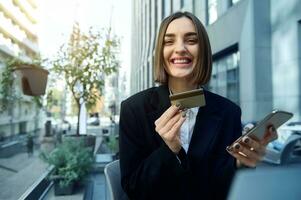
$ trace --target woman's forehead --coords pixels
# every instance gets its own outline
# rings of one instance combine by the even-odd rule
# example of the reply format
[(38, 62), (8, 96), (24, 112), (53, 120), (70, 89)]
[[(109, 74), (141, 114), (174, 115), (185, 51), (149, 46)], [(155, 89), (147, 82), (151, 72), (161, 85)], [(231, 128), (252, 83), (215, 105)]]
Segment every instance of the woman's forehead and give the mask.
[(172, 21), (170, 23), (167, 28), (165, 35), (168, 34), (182, 33), (191, 32), (196, 32), (195, 26), (191, 19), (190, 19), (186, 17), (182, 17), (175, 19)]

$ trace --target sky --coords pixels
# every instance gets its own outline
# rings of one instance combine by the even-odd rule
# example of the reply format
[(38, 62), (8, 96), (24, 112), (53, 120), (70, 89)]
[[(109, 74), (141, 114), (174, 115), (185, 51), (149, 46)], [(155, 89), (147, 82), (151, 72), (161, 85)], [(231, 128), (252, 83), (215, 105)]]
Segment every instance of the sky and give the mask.
[[(39, 19), (38, 28), (39, 46), (42, 56), (49, 57), (55, 55), (60, 46), (68, 39), (72, 30), (72, 26), (75, 21), (78, 21), (82, 30), (86, 30), (91, 26), (97, 29), (112, 27), (112, 32), (116, 34), (121, 40), (121, 54), (120, 52), (121, 68), (119, 71), (129, 73), (130, 63), (130, 45), (131, 37), (130, 39), (131, 31), (131, 0), (43, 0), (38, 2), (39, 9), (38, 13)], [(130, 77), (128, 73), (126, 77)]]

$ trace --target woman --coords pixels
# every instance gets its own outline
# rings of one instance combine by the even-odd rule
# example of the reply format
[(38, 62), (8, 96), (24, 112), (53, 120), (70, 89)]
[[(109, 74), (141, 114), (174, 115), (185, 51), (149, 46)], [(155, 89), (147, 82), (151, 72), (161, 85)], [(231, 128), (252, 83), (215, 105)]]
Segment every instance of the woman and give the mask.
[(141, 92), (122, 102), (120, 120), (120, 162), (122, 187), (131, 199), (190, 199), (225, 199), (234, 173), (238, 166), (242, 164), (253, 168), (264, 154), (265, 146), (276, 133), (271, 130), (267, 131), (265, 139), (261, 141), (256, 141), (250, 138), (245, 138), (241, 144), (236, 144), (234, 149), (229, 149), (230, 155), (225, 149), (241, 135), (241, 109), (229, 100), (205, 90), (206, 106), (187, 110), (180, 110), (179, 106), (171, 106), (168, 95), (195, 89), (207, 83), (210, 78), (212, 65), (211, 50), (207, 34), (201, 22), (192, 14), (178, 12), (168, 17), (161, 23), (155, 51), (155, 78), (161, 85)]

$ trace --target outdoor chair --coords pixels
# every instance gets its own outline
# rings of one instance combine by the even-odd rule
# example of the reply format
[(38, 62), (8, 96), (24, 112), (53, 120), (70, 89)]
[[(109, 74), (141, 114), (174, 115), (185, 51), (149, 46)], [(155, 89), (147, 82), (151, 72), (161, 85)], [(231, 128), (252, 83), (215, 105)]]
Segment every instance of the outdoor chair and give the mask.
[(120, 168), (119, 161), (120, 160), (116, 160), (106, 165), (104, 171), (106, 183), (106, 200), (128, 200), (128, 198), (126, 194), (123, 190), (121, 186)]

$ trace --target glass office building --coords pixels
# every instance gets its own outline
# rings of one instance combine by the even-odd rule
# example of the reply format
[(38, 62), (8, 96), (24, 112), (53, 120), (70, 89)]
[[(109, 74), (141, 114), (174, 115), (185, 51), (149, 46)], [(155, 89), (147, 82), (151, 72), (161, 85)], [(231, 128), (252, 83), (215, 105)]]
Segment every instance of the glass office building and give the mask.
[(176, 11), (188, 11), (193, 13), (205, 24), (209, 36), (213, 54), (213, 70), (211, 80), (207, 88), (212, 91), (228, 98), (242, 108), (242, 118), (244, 122), (260, 120), (269, 112), (274, 109), (286, 110), (295, 113), (293, 121), (300, 121), (301, 107), (301, 44), (301, 24), (301, 3), (297, 0), (264, 1), (256, 0), (184, 0), (167, 1), (161, 0), (135, 0), (133, 4), (133, 21), (131, 85), (131, 94), (153, 86), (153, 60), (155, 39), (160, 22), (163, 18)]

